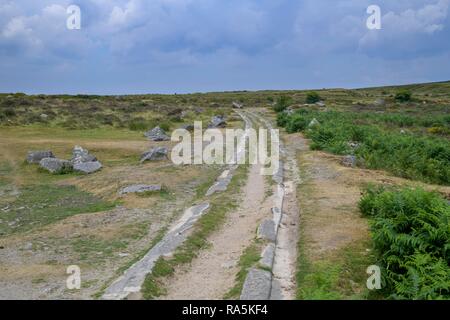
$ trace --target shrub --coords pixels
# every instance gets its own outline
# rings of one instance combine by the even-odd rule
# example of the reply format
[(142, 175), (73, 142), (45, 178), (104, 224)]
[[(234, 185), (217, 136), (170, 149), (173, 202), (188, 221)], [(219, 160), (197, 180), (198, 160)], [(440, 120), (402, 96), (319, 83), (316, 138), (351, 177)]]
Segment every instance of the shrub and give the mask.
[(412, 96), (411, 92), (407, 90), (404, 90), (397, 92), (395, 96), (395, 100), (399, 102), (407, 102), (411, 100)]
[(282, 96), (278, 98), (276, 103), (274, 107), (274, 111), (277, 112), (277, 113), (282, 112), (287, 109), (288, 106), (292, 103), (292, 99), (290, 97), (284, 96)]
[(372, 186), (367, 189), (360, 201), (359, 206), (362, 214), (371, 218), (371, 228), (373, 236), (374, 246), (383, 270), (384, 289), (391, 299), (450, 299), (450, 207), (447, 202), (437, 194), (419, 189), (404, 189), (398, 190)]
[(313, 91), (309, 92), (308, 91), (306, 98), (306, 103), (311, 104), (313, 104), (318, 102), (322, 99), (321, 98), (317, 92)]
[(16, 113), (14, 109), (12, 108), (7, 108), (3, 110), (3, 114), (7, 117), (12, 117), (16, 116)]
[(163, 130), (167, 132), (171, 130), (170, 129), (171, 126), (169, 122), (163, 122), (159, 124), (159, 127)]
[(133, 131), (143, 131), (148, 130), (151, 125), (150, 126), (149, 122), (142, 118), (135, 118), (130, 121), (128, 125), (128, 128)]

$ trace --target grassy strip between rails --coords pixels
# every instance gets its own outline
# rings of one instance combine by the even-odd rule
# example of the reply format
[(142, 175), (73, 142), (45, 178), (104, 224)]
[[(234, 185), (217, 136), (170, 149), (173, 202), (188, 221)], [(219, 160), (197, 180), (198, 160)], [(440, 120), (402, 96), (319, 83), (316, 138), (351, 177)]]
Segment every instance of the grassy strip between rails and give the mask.
[(369, 186), (360, 201), (360, 209), (363, 214), (371, 219), (371, 226), (375, 250), (382, 273), (383, 292), (389, 299), (450, 299), (450, 204), (437, 193), (425, 191), (421, 189), (401, 188), (392, 188)]
[(253, 267), (256, 266), (261, 258), (261, 253), (263, 245), (260, 240), (256, 240), (246, 248), (240, 258), (238, 263), (239, 271), (236, 276), (235, 285), (224, 295), (223, 299), (237, 299), (240, 295), (246, 278), (249, 270)]
[(238, 206), (238, 198), (240, 194), (240, 190), (246, 179), (248, 172), (248, 165), (243, 165), (236, 170), (226, 192), (213, 195), (209, 201), (210, 207), (207, 213), (200, 218), (195, 225), (192, 233), (180, 247), (176, 249), (172, 257), (158, 259), (151, 273), (146, 276), (141, 292), (144, 299), (152, 299), (167, 294), (163, 284), (163, 279), (168, 276), (172, 275), (175, 271), (176, 267), (189, 263), (198, 255), (199, 251), (209, 246), (208, 237), (222, 226), (226, 219), (226, 214)]

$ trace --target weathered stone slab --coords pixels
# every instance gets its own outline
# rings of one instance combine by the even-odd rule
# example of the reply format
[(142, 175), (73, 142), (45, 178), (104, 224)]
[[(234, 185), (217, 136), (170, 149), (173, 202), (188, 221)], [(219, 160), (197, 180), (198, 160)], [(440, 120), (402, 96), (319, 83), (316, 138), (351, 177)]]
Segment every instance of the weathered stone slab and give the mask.
[(95, 172), (101, 169), (102, 168), (102, 164), (98, 161), (89, 161), (91, 162), (86, 162), (78, 163), (74, 164), (73, 167), (74, 171), (80, 172), (86, 174), (90, 174)]
[(71, 162), (67, 160), (64, 160), (56, 158), (43, 158), (39, 163), (40, 167), (50, 172), (50, 173), (54, 173), (56, 174), (68, 172), (72, 170), (73, 166)]
[(284, 300), (284, 298), (282, 292), (281, 286), (279, 282), (279, 281), (274, 278), (272, 281), (272, 285), (270, 297), (270, 300)]
[(260, 262), (261, 266), (272, 269), (275, 255), (275, 246), (273, 243), (269, 243), (264, 249), (261, 255), (261, 258), (259, 262)]
[(209, 203), (204, 203), (188, 208), (175, 226), (169, 230), (162, 240), (153, 247), (141, 260), (137, 262), (131, 267), (118, 279), (107, 288), (102, 298), (108, 300), (119, 300), (127, 298), (131, 295), (139, 292), (147, 274), (151, 273), (155, 263), (160, 257), (170, 255), (180, 244), (184, 242), (188, 235), (188, 231), (195, 223), (206, 211), (209, 207)]
[(53, 151), (46, 150), (44, 151), (29, 151), (26, 159), (29, 164), (39, 164), (42, 159), (49, 158), (55, 158), (55, 157), (52, 152)]
[(140, 193), (156, 191), (161, 191), (162, 189), (161, 185), (154, 185), (136, 184), (138, 185), (134, 185), (126, 187), (121, 190), (120, 190), (119, 194), (122, 195), (130, 193)]
[(249, 272), (244, 283), (242, 292), (241, 293), (240, 300), (267, 300), (270, 298), (272, 282), (272, 276), (270, 272), (258, 269), (252, 268)]
[(267, 219), (262, 222), (258, 229), (257, 236), (258, 238), (267, 240), (273, 242), (277, 241), (276, 240), (276, 235), (275, 224), (273, 220), (271, 219)]

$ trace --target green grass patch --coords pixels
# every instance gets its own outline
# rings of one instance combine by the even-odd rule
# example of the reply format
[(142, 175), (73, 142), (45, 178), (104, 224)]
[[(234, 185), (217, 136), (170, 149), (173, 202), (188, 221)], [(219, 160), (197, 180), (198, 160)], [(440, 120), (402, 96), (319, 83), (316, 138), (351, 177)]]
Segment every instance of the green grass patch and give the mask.
[(238, 262), (239, 271), (236, 276), (235, 285), (224, 295), (224, 299), (237, 299), (240, 295), (246, 278), (249, 270), (258, 263), (261, 258), (261, 253), (262, 247), (260, 243), (255, 241), (255, 242), (245, 249)]
[(84, 213), (90, 213), (108, 210), (114, 208), (116, 204), (102, 200), (86, 192), (78, 190), (75, 186), (34, 185), (33, 185), (22, 188), (17, 199), (12, 202), (7, 204), (9, 210), (2, 213), (2, 218), (3, 222), (0, 226), (0, 232), (5, 235), (13, 233), (20, 232), (54, 223), (73, 215)]

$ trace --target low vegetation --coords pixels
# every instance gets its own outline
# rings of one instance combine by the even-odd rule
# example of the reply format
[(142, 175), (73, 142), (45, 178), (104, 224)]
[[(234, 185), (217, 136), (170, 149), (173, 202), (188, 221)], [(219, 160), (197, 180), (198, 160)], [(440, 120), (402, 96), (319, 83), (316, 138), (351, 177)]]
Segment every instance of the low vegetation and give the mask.
[(374, 245), (382, 270), (384, 289), (387, 297), (397, 299), (450, 299), (450, 207), (446, 201), (437, 194), (419, 189), (389, 189), (371, 186), (367, 189), (359, 204), (361, 212), (366, 216), (370, 218)]
[[(423, 118), (414, 118), (398, 114), (382, 115), (373, 114), (369, 115), (338, 111), (320, 111), (301, 109), (290, 115), (283, 113), (278, 114), (278, 124), (286, 128), (287, 132), (304, 132), (306, 136), (312, 140), (311, 149), (322, 150), (341, 155), (353, 154), (357, 157), (359, 165), (371, 169), (384, 169), (398, 176), (438, 184), (450, 184), (450, 141), (443, 137), (430, 135), (419, 132), (407, 132), (398, 128), (403, 126), (440, 125), (450, 128), (450, 119), (449, 115), (434, 116), (433, 121), (430, 116)], [(310, 125), (314, 118), (318, 121), (318, 125)]]
[(2, 222), (0, 225), (0, 234), (5, 235), (18, 232), (22, 232), (29, 229), (43, 226), (57, 222), (70, 216), (82, 213), (90, 213), (109, 210), (116, 206), (115, 203), (102, 200), (86, 192), (79, 190), (74, 186), (35, 185), (22, 188), (21, 193), (15, 200), (9, 203), (0, 203), (3, 207), (2, 216)]

